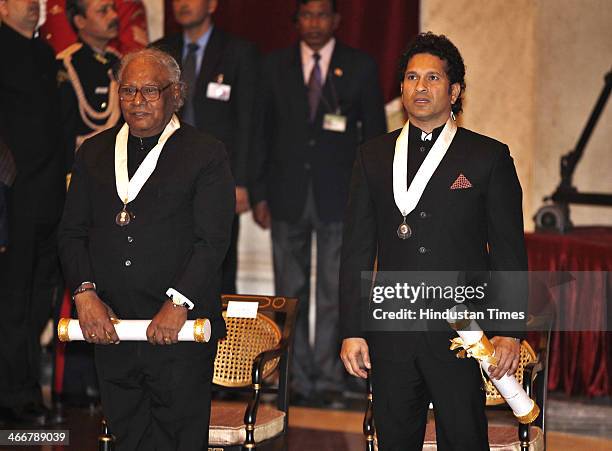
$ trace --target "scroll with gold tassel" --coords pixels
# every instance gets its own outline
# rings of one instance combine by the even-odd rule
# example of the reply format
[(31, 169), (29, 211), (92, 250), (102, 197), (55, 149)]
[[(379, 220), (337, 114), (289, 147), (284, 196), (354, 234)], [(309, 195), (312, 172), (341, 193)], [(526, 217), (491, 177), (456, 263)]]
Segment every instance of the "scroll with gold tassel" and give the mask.
[[(460, 337), (451, 340), (450, 350), (463, 348), (457, 357), (471, 357), (478, 360), (482, 370), (488, 377), (490, 365), (497, 365), (498, 360), (495, 356), (495, 349), (493, 345), (476, 322), (472, 319), (455, 322), (447, 321)], [(530, 424), (538, 417), (540, 410), (536, 403), (531, 399), (513, 375), (504, 374), (500, 379), (489, 378), (493, 384), (512, 410), (514, 415), (521, 424)]]
[[(151, 321), (152, 320), (120, 320), (112, 319), (115, 329), (120, 341), (147, 341), (146, 331)], [(193, 342), (209, 342), (211, 334), (211, 325), (208, 319), (203, 318), (194, 320), (187, 320), (179, 332), (178, 337), (178, 341)], [(58, 339), (63, 342), (74, 341), (84, 341), (83, 334), (78, 319), (62, 318), (58, 324)]]

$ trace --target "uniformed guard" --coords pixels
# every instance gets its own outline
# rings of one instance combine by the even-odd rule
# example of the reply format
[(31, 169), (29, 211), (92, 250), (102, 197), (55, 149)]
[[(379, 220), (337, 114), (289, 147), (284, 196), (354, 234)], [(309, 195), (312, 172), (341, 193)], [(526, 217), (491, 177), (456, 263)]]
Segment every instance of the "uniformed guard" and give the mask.
[(61, 99), (61, 116), (65, 137), (68, 173), (74, 159), (74, 153), (83, 141), (99, 132), (112, 127), (120, 120), (121, 114), (119, 108), (117, 83), (113, 71), (120, 57), (119, 53), (107, 44), (117, 36), (119, 23), (113, 0), (66, 0), (66, 13), (71, 24), (78, 35), (79, 41), (68, 47), (56, 56), (61, 65), (58, 75)]
[[(59, 65), (58, 78), (60, 93), (61, 117), (67, 166), (66, 171), (67, 185), (70, 181), (70, 175), (75, 153), (84, 140), (117, 124), (121, 117), (118, 95), (118, 86), (113, 71), (117, 66), (120, 57), (119, 53), (108, 45), (111, 40), (117, 37), (119, 22), (113, 0), (66, 0), (66, 13), (69, 21), (79, 38), (78, 42), (71, 45), (57, 55)], [(98, 402), (98, 387), (91, 348), (83, 343), (57, 344), (54, 389), (54, 395), (65, 403), (75, 405), (86, 405)], [(65, 312), (70, 310), (70, 297), (66, 296), (59, 312)]]

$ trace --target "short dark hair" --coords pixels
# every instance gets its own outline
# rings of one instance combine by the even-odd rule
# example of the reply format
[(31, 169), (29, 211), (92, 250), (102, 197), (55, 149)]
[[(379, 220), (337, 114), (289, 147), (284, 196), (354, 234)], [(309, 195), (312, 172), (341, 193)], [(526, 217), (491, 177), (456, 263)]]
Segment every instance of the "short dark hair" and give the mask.
[(85, 17), (87, 8), (87, 0), (66, 0), (65, 8), (66, 10), (66, 15), (71, 26), (74, 31), (78, 34), (78, 29), (74, 23), (74, 17), (78, 15)]
[[(297, 0), (296, 3), (297, 11), (299, 11), (300, 5), (304, 5), (312, 1), (317, 1), (315, 0)], [(339, 12), (337, 10), (337, 4), (336, 0), (329, 0), (331, 4), (333, 12), (335, 13)], [(297, 17), (297, 12), (296, 13), (296, 19)], [(318, 0), (321, 1), (325, 1), (323, 0)]]
[(445, 62), (445, 71), (451, 85), (458, 82), (462, 90), (452, 107), (453, 114), (459, 114), (462, 110), (462, 100), (463, 94), (466, 88), (465, 79), (465, 67), (463, 59), (457, 47), (444, 35), (436, 35), (431, 32), (426, 33), (420, 33), (409, 45), (407, 49), (400, 58), (399, 65), (399, 71), (400, 83), (402, 83), (404, 78), (406, 68), (409, 61), (414, 55), (425, 53), (436, 56)]

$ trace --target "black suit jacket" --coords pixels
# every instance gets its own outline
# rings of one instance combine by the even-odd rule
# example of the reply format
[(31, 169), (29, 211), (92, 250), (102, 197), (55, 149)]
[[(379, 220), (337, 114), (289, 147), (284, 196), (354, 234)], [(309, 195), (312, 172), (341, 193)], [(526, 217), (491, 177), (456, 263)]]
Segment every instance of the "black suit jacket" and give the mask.
[[(253, 155), (253, 180), (250, 186), (251, 200), (253, 204), (263, 200), (268, 201), (274, 219), (296, 222), (302, 215), (309, 185), (312, 181), (319, 218), (325, 221), (341, 221), (347, 201), (351, 170), (357, 147), (362, 141), (384, 133), (386, 129), (383, 100), (379, 84), (376, 64), (372, 58), (357, 50), (336, 42), (323, 91), (325, 101), (321, 100), (314, 124), (309, 123), (309, 109), (299, 44), (270, 54), (263, 64), (257, 111), (262, 121), (258, 129), (257, 148)], [(345, 133), (323, 130), (323, 116), (336, 106), (336, 98), (342, 115), (347, 116), (347, 127)]]
[[(254, 103), (258, 73), (258, 55), (255, 45), (231, 35), (215, 27), (212, 32), (205, 50), (195, 89), (194, 108), (196, 126), (200, 131), (210, 134), (224, 143), (230, 156), (233, 175), (237, 185), (247, 186), (247, 170), (249, 150), (252, 143)], [(179, 33), (169, 36), (157, 41), (151, 45), (172, 54), (182, 68), (183, 35)], [(217, 82), (220, 75), (223, 79), (223, 83), (231, 86), (230, 98), (228, 102), (208, 98), (206, 94), (209, 82)]]
[(0, 46), (2, 53), (3, 63), (0, 67), (0, 136), (13, 155), (17, 170), (17, 176), (9, 193), (9, 204), (14, 205), (9, 214), (23, 225), (24, 220), (54, 225), (59, 221), (64, 200), (65, 188), (64, 159), (61, 146), (57, 84), (57, 70), (53, 49), (40, 38), (27, 39), (5, 23), (0, 28)]
[[(393, 193), (393, 160), (398, 130), (370, 141), (360, 148), (352, 177), (350, 198), (346, 213), (341, 262), (340, 283), (341, 337), (366, 337), (375, 355), (402, 359), (411, 343), (402, 333), (372, 332), (365, 331), (360, 317), (364, 300), (360, 292), (360, 271), (372, 271), (377, 257), (377, 271), (527, 271), (527, 260), (524, 242), (522, 207), (522, 192), (508, 147), (500, 142), (460, 127), (444, 158), (433, 175), (416, 207), (406, 218), (414, 233), (409, 239), (399, 240), (396, 230), (403, 219), (395, 203)], [(449, 358), (454, 358), (454, 353), (448, 352), (448, 339), (457, 335), (448, 328), (448, 332), (427, 333), (433, 349)], [(461, 172), (471, 183), (473, 188), (450, 190), (451, 186)], [(513, 309), (520, 311), (526, 310), (526, 297), (511, 299)], [(507, 336), (520, 336), (520, 333), (502, 332)], [(520, 272), (515, 280), (523, 281)], [(489, 331), (489, 337), (498, 333)]]
[(118, 127), (103, 132), (85, 141), (77, 154), (59, 233), (60, 254), (68, 287), (73, 290), (84, 281), (96, 282), (100, 299), (109, 304), (121, 319), (152, 319), (167, 298), (165, 293), (168, 288), (174, 288), (194, 302), (195, 308), (189, 312), (189, 318), (209, 317), (213, 324), (213, 336), (224, 336), (225, 328), (220, 312), (220, 268), (229, 244), (231, 226), (234, 214), (234, 184), (222, 143), (184, 124), (167, 141), (154, 171), (136, 199), (128, 204), (128, 210), (135, 216), (127, 227), (115, 225), (115, 216), (123, 207), (116, 191), (114, 168), (114, 148)]

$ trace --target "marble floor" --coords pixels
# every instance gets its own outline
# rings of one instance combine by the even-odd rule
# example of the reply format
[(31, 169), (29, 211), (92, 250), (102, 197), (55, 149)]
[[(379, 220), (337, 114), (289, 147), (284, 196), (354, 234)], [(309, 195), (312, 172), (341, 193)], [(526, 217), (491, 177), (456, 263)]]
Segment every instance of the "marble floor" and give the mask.
[[(288, 451), (359, 451), (364, 449), (364, 440), (361, 432), (362, 422), (362, 411), (329, 410), (299, 407), (290, 408), (288, 440)], [(609, 418), (604, 420), (604, 424), (612, 415), (612, 407), (608, 406), (601, 411), (592, 409), (587, 405), (581, 408), (575, 403), (567, 401), (560, 403), (556, 401), (549, 406), (556, 412), (549, 420), (548, 451), (612, 451), (612, 441), (610, 437), (609, 422), (607, 431), (593, 431), (593, 435), (583, 435), (590, 432), (580, 426), (580, 431), (566, 432), (572, 428), (562, 427), (563, 431), (558, 431), (554, 418), (570, 424), (578, 411), (585, 422), (590, 418), (594, 421), (599, 421), (599, 414), (606, 414)], [(96, 439), (99, 429), (101, 415), (98, 410), (78, 409), (67, 410), (67, 424), (56, 428), (70, 431), (70, 446), (63, 447), (57, 446), (26, 447), (32, 451), (57, 451), (61, 450), (94, 451), (98, 449)], [(503, 418), (493, 416), (490, 420), (491, 424), (505, 422)], [(0, 446), (1, 450), (19, 451), (25, 448)]]

